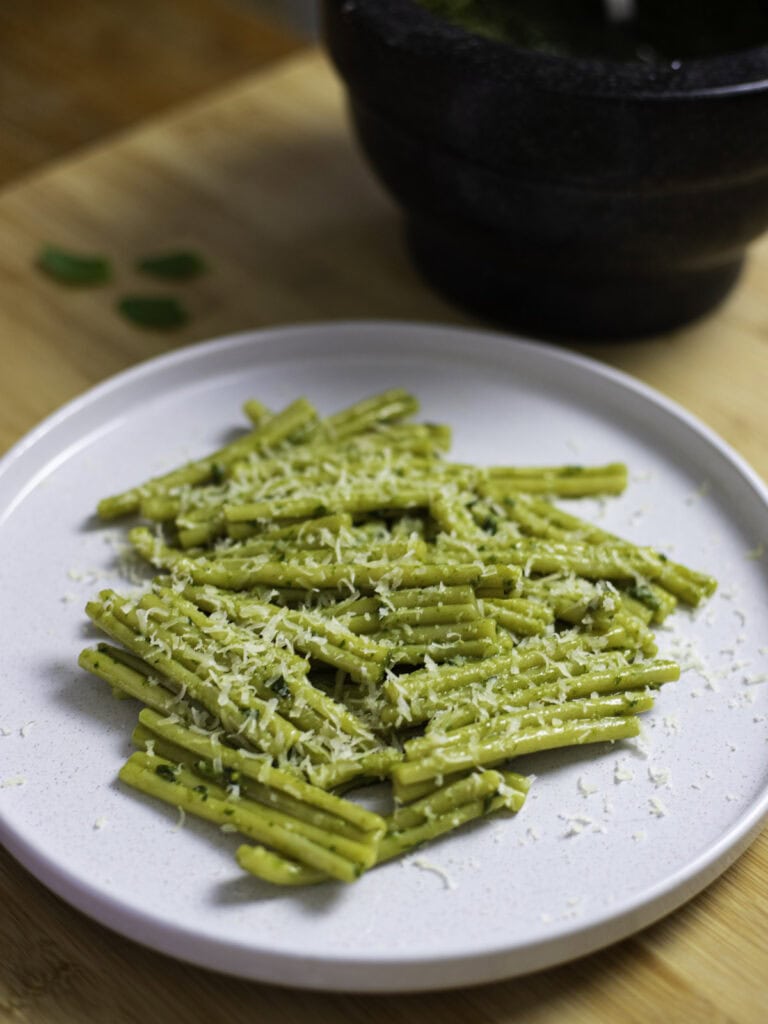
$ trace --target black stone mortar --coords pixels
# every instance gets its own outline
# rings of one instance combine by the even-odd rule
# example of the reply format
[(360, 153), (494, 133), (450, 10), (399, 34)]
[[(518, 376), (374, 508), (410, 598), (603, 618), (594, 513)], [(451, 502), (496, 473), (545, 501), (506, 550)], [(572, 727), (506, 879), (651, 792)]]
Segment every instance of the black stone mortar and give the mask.
[(347, 88), (355, 132), (373, 168), (404, 210), (410, 253), (426, 279), (449, 298), (491, 320), (540, 335), (567, 338), (623, 338), (664, 332), (706, 314), (726, 296), (739, 276), (747, 245), (768, 227), (768, 45), (716, 57), (655, 64), (554, 56), (473, 35), (437, 18), (410, 0), (324, 0), (324, 35), (329, 52)]

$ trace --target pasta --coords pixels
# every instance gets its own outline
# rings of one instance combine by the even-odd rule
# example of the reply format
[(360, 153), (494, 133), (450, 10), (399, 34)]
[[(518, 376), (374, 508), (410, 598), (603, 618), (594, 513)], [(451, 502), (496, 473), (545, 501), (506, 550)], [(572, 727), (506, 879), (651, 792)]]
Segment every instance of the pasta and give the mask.
[[(273, 414), (256, 399), (245, 403), (251, 430), (211, 455), (99, 502), (102, 519), (138, 514), (145, 520), (128, 531), (131, 546), (158, 573), (141, 594), (128, 596), (107, 589), (87, 605), (87, 615), (110, 640), (80, 653), (80, 666), (144, 705), (133, 737), (137, 750), (119, 772), (124, 783), (247, 838), (236, 854), (241, 868), (274, 885), (297, 886), (331, 880), (350, 882), (371, 868), (481, 816), (521, 810), (529, 788), (529, 779), (510, 769), (519, 755), (566, 746), (615, 742), (636, 735), (657, 689), (680, 675), (676, 663), (659, 657), (652, 629), (682, 602), (696, 605), (714, 592), (714, 579), (601, 530), (552, 503), (555, 498), (621, 494), (628, 481), (625, 465), (482, 467), (448, 461), (449, 428), (411, 422), (418, 402), (406, 392), (395, 388), (322, 419), (304, 397)], [(389, 807), (379, 814), (348, 796), (350, 789), (380, 780), (387, 786)]]

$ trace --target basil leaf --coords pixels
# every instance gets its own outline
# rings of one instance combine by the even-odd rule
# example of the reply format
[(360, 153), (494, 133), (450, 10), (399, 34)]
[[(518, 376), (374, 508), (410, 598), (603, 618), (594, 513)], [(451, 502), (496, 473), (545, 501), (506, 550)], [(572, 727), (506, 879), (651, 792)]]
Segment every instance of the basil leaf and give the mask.
[(55, 246), (48, 246), (43, 248), (37, 259), (37, 267), (58, 282), (67, 285), (95, 285), (105, 283), (111, 279), (112, 273), (110, 262), (104, 257), (93, 255), (79, 255)]
[(118, 310), (129, 320), (140, 327), (162, 330), (171, 330), (183, 326), (188, 320), (188, 313), (175, 298), (164, 296), (128, 296), (121, 299), (118, 303)]
[(167, 280), (184, 281), (198, 276), (206, 270), (206, 265), (200, 256), (192, 252), (184, 251), (175, 251), (142, 259), (137, 264), (137, 269), (144, 273)]

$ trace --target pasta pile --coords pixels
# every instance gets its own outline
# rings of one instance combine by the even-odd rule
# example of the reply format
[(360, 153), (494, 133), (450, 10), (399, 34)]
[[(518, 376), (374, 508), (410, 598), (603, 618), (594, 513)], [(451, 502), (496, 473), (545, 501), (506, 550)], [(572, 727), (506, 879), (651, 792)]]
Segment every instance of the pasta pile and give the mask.
[[(125, 783), (248, 839), (235, 853), (242, 868), (275, 885), (302, 885), (333, 879), (350, 882), (374, 866), (477, 818), (522, 808), (530, 781), (510, 768), (519, 755), (560, 747), (620, 740), (638, 734), (638, 715), (652, 708), (654, 690), (680, 675), (675, 662), (659, 658), (652, 630), (681, 602), (696, 605), (714, 591), (713, 579), (593, 526), (552, 504), (552, 498), (620, 494), (628, 483), (625, 466), (481, 467), (448, 461), (449, 428), (411, 421), (419, 406), (410, 394), (396, 388), (322, 419), (305, 398), (274, 414), (256, 400), (245, 403), (251, 430), (213, 454), (99, 503), (100, 517), (139, 516), (145, 522), (129, 530), (130, 543), (159, 573), (140, 595), (126, 596), (107, 589), (86, 607), (89, 617), (112, 640), (81, 652), (81, 666), (143, 704), (133, 739), (137, 749), (119, 773)], [(381, 816), (344, 795), (352, 788), (383, 779), (390, 786), (390, 811)]]

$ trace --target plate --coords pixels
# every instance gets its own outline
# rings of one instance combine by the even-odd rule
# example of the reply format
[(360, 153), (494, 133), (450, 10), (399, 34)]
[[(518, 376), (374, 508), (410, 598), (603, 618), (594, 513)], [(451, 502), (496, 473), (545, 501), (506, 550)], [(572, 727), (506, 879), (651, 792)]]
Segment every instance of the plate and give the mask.
[[(761, 545), (768, 540), (768, 495), (755, 474), (715, 435), (661, 395), (601, 365), (549, 346), (488, 333), (422, 325), (371, 322), (315, 325), (247, 333), (184, 349), (121, 374), (62, 408), (13, 449), (0, 468), (0, 615), (5, 626), (0, 691), (0, 836), (13, 855), (54, 892), (107, 926), (139, 942), (193, 963), (248, 978), (316, 989), (413, 992), (489, 981), (555, 965), (627, 936), (686, 901), (727, 867), (757, 833), (768, 811), (768, 768), (766, 756), (768, 582)], [(232, 858), (238, 840), (198, 821), (179, 822), (175, 811), (124, 789), (116, 780), (137, 714), (133, 702), (115, 700), (103, 684), (77, 669), (77, 653), (94, 638), (81, 609), (95, 590), (120, 582), (124, 528), (94, 522), (96, 500), (219, 445), (242, 419), (239, 405), (253, 395), (277, 407), (304, 393), (325, 413), (382, 388), (400, 385), (419, 395), (424, 418), (452, 424), (456, 460), (518, 463), (627, 461), (632, 479), (625, 496), (582, 506), (586, 514), (639, 543), (650, 543), (721, 580), (717, 594), (696, 613), (678, 612), (659, 634), (661, 652), (683, 662), (683, 679), (662, 692), (638, 742), (538, 755), (518, 763), (537, 778), (527, 805), (517, 817), (483, 822), (365, 875), (358, 883), (282, 892), (242, 874)]]

